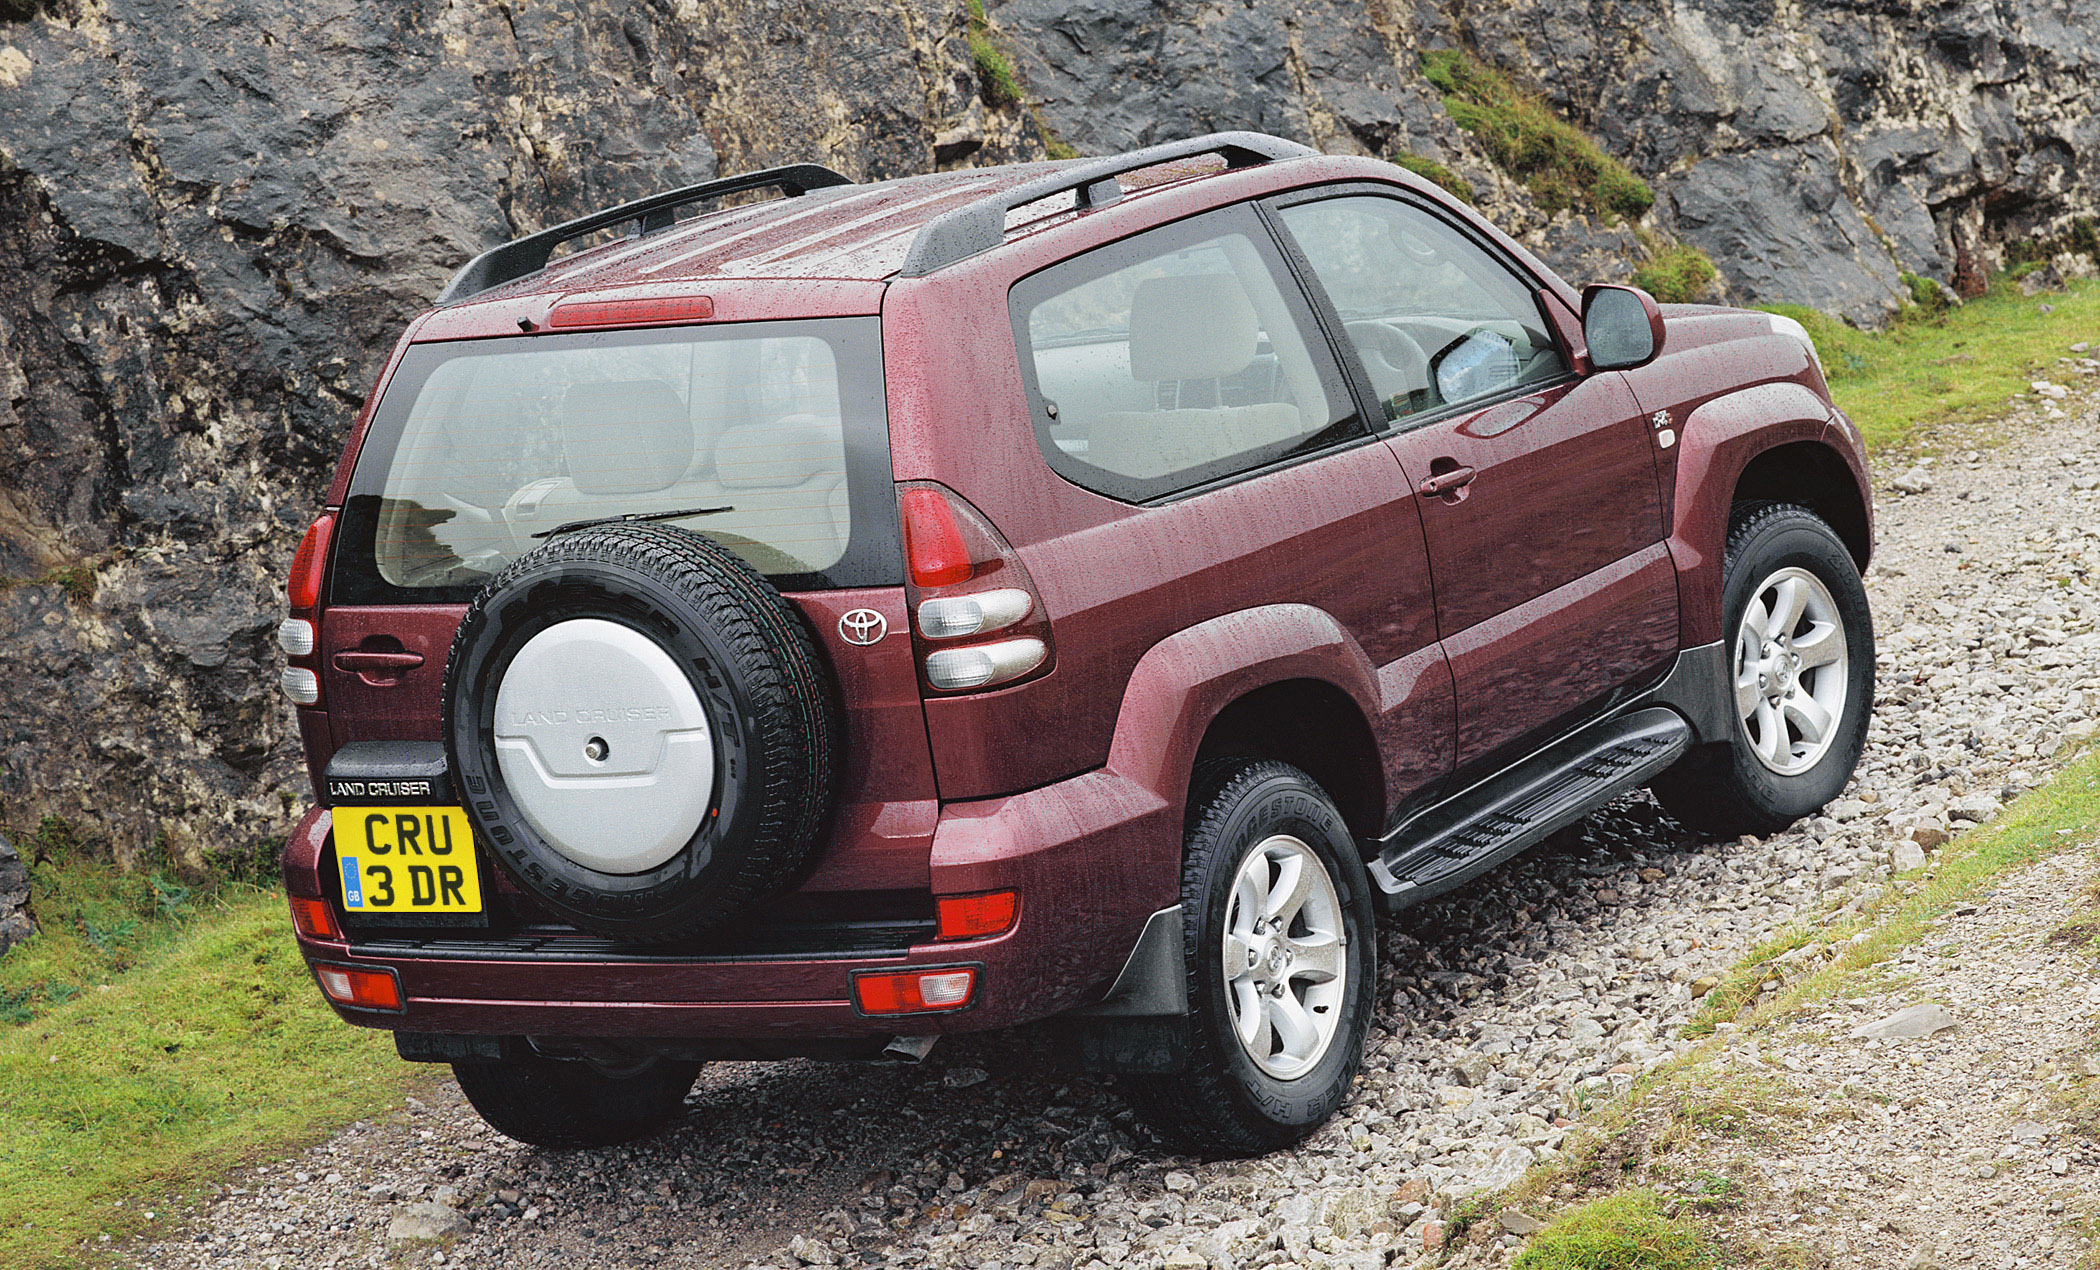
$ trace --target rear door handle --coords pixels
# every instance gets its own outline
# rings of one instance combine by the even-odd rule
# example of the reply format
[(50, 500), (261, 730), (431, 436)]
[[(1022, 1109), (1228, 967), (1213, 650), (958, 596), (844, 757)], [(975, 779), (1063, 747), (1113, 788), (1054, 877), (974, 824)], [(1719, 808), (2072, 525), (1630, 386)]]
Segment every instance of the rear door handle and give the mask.
[(1419, 493), (1427, 497), (1442, 497), (1469, 484), (1476, 478), (1476, 469), (1470, 466), (1458, 466), (1425, 478), (1418, 486)]
[(336, 653), (332, 662), (338, 670), (355, 673), (388, 672), (402, 672), (419, 667), (426, 661), (422, 654), (406, 651), (396, 652), (351, 650)]

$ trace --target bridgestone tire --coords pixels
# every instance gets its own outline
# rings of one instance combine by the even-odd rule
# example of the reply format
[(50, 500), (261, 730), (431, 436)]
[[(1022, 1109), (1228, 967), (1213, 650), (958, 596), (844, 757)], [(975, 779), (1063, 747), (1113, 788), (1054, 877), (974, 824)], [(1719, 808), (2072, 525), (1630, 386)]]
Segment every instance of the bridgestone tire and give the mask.
[[(462, 800), (498, 867), (551, 911), (580, 928), (630, 942), (666, 942), (693, 935), (732, 919), (791, 883), (810, 860), (833, 806), (840, 748), (837, 693), (814, 638), (794, 608), (741, 558), (703, 537), (655, 525), (620, 525), (568, 532), (517, 559), (478, 594), (458, 629), (447, 661), (443, 705), (445, 742)], [(557, 644), (568, 632), (591, 631), (614, 637), (659, 671), (661, 695), (696, 721), (683, 734), (689, 781), (656, 780), (657, 789), (686, 790), (683, 805), (654, 819), (629, 815), (634, 796), (605, 781), (549, 776), (512, 788), (498, 752), (497, 703), (520, 652), (549, 631)], [(572, 677), (578, 707), (594, 705), (594, 646), (555, 664), (554, 690), (540, 672), (539, 699), (567, 705)], [(616, 729), (663, 706), (624, 704), (590, 711)], [(571, 764), (582, 727), (566, 720), (542, 730)], [(549, 806), (569, 817), (570, 842), (551, 839)], [(662, 846), (629, 860), (618, 852), (653, 833)], [(587, 832), (606, 857), (576, 845)], [(523, 742), (510, 741), (513, 775)], [(551, 709), (519, 717), (540, 720), (563, 712)], [(606, 749), (594, 735), (581, 750)], [(563, 779), (582, 796), (555, 789)]]
[(629, 1075), (607, 1075), (583, 1060), (560, 1060), (527, 1054), (493, 1063), (453, 1063), (453, 1071), (468, 1101), (490, 1126), (517, 1141), (541, 1147), (567, 1149), (606, 1146), (653, 1136), (676, 1123), (682, 1113), (684, 1100), (703, 1064), (659, 1059)]
[[(1132, 1105), (1156, 1131), (1186, 1151), (1212, 1157), (1254, 1155), (1291, 1146), (1312, 1134), (1343, 1104), (1358, 1073), (1375, 1002), (1376, 934), (1368, 880), (1355, 841), (1327, 795), (1303, 772), (1282, 762), (1234, 760), (1202, 764), (1192, 781), (1182, 889), (1184, 949), (1190, 1010), (1191, 1058), (1187, 1070), (1169, 1075), (1127, 1076)], [(1234, 1026), (1254, 1004), (1269, 1008), (1246, 982), (1238, 998), (1226, 964), (1235, 950), (1251, 957), (1261, 944), (1235, 943), (1234, 916), (1250, 905), (1234, 901), (1256, 855), (1267, 850), (1281, 859), (1317, 860), (1325, 880), (1313, 879), (1304, 910), (1332, 901), (1327, 911), (1287, 917), (1275, 933), (1302, 946), (1317, 943), (1321, 929), (1340, 934), (1338, 993), (1315, 995), (1318, 985), (1288, 977), (1301, 971), (1283, 963), (1285, 993), (1304, 1004), (1296, 1017), (1325, 1019), (1326, 1039), (1304, 1048), (1303, 1069), (1280, 1077), (1262, 1065), (1278, 1066), (1288, 1053), (1257, 1060), (1256, 1050), (1288, 1051), (1282, 1031), (1259, 1033), (1256, 1043), (1243, 1043)], [(1274, 896), (1289, 885), (1278, 869)], [(1285, 901), (1279, 911), (1300, 914)]]
[[(1854, 560), (1826, 522), (1798, 505), (1762, 502), (1738, 505), (1727, 541), (1722, 592), (1724, 641), (1731, 682), (1742, 669), (1738, 641), (1750, 603), (1769, 580), (1786, 573), (1811, 575), (1823, 590), (1816, 603), (1827, 602), (1844, 646), (1843, 703), (1829, 727), (1829, 740), (1819, 757), (1792, 773), (1782, 773), (1758, 758), (1748, 723), (1734, 722), (1728, 741), (1695, 748), (1650, 786), (1664, 808), (1688, 827), (1719, 837), (1774, 833), (1823, 808), (1845, 788), (1860, 757), (1875, 689), (1875, 650), (1870, 606)], [(1731, 695), (1730, 719), (1738, 713)]]

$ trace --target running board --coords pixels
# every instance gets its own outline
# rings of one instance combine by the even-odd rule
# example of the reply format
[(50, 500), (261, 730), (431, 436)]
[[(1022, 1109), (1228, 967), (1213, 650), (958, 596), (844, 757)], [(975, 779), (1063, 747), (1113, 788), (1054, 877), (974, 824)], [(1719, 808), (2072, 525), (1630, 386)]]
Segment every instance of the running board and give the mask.
[(1691, 744), (1694, 731), (1681, 715), (1664, 707), (1650, 707), (1594, 724), (1509, 768), (1473, 789), (1424, 811), (1386, 836), (1368, 867), (1382, 909), (1390, 913), (1454, 888), (1533, 845), (1619, 795), (1646, 783), (1667, 769)]

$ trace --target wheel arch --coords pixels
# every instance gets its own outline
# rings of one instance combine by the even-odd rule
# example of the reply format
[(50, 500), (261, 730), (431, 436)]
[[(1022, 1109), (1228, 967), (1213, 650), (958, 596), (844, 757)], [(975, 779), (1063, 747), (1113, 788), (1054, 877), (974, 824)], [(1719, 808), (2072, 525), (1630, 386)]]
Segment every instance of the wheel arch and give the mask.
[(1377, 744), (1369, 722), (1355, 701), (1337, 685), (1323, 679), (1299, 678), (1272, 682), (1238, 696), (1212, 718), (1196, 751), (1196, 763), (1215, 758), (1273, 759), (1291, 764), (1308, 774), (1333, 800), (1358, 840), (1373, 839), (1384, 825), (1385, 791)]
[(1806, 508), (1831, 526), (1863, 573), (1871, 554), (1871, 528), (1866, 500), (1850, 469), (1835, 449), (1818, 441), (1796, 441), (1774, 446), (1756, 454), (1737, 477), (1730, 506), (1753, 501), (1789, 502)]
[(1707, 401), (1688, 415), (1675, 464), (1668, 544), (1679, 574), (1681, 643), (1693, 648), (1721, 638), (1720, 589), (1726, 539), (1734, 506), (1743, 499), (1769, 499), (1806, 505), (1830, 522), (1858, 566), (1864, 570), (1872, 545), (1872, 505), (1862, 458), (1825, 400), (1797, 383), (1764, 383)]
[[(1187, 628), (1151, 647), (1136, 665), (1126, 688), (1107, 765), (1111, 771), (1149, 789), (1185, 815), (1191, 774), (1199, 758), (1237, 756), (1275, 758), (1303, 767), (1335, 798), (1352, 830), (1370, 837), (1382, 823), (1388, 797), (1371, 723), (1380, 700), (1377, 670), (1352, 636), (1328, 612), (1309, 605), (1281, 604), (1236, 611)], [(1264, 737), (1260, 730), (1295, 710), (1310, 711), (1303, 723), (1288, 723), (1280, 737)], [(1337, 736), (1329, 741), (1314, 734), (1320, 727), (1331, 727)]]

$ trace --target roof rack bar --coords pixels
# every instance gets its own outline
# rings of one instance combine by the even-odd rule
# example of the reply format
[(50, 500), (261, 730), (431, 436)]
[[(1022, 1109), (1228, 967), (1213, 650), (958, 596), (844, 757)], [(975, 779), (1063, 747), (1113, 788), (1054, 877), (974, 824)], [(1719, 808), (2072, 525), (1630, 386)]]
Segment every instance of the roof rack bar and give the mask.
[(485, 251), (461, 268), (434, 302), (439, 307), (461, 302), (483, 291), (544, 269), (559, 244), (631, 221), (637, 221), (639, 235), (671, 227), (678, 207), (710, 198), (756, 189), (777, 188), (787, 197), (798, 197), (816, 189), (855, 184), (850, 178), (818, 164), (794, 164), (695, 184), (639, 199), (554, 226)]
[(1234, 130), (1147, 147), (1119, 155), (1071, 164), (1047, 175), (957, 208), (927, 223), (918, 231), (899, 274), (904, 277), (921, 277), (991, 249), (1003, 242), (1007, 214), (1016, 208), (1056, 194), (1077, 190), (1079, 208), (1104, 206), (1122, 195), (1115, 176), (1177, 160), (1212, 154), (1223, 155), (1230, 170), (1278, 160), (1315, 155), (1319, 152), (1302, 144), (1259, 133)]

